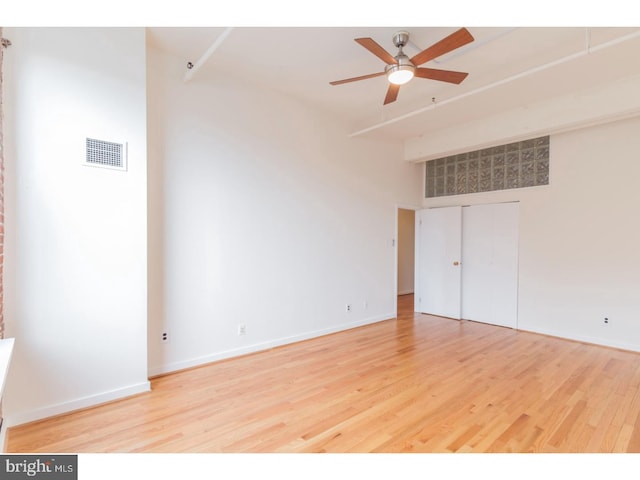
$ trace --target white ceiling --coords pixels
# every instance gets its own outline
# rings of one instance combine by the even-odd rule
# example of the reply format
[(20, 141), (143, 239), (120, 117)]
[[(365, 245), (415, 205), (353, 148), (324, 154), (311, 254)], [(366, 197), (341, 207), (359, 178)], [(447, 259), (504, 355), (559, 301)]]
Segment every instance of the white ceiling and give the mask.
[[(232, 30), (203, 65), (192, 74), (199, 81), (206, 81), (227, 71), (247, 81), (282, 92), (332, 113), (347, 121), (353, 134), (374, 134), (379, 137), (401, 140), (500, 111), (527, 105), (553, 97), (596, 87), (600, 84), (640, 73), (640, 28), (618, 27), (583, 28), (579, 27), (467, 27), (476, 40), (422, 66), (469, 72), (469, 76), (459, 85), (417, 78), (401, 88), (397, 102), (382, 106), (388, 83), (384, 76), (332, 87), (328, 82), (383, 71), (384, 63), (353, 40), (359, 37), (371, 37), (394, 56), (397, 50), (392, 43), (393, 34), (399, 30), (410, 31), (410, 43), (404, 50), (410, 56), (454, 32), (458, 27), (239, 27)], [(196, 63), (227, 30), (221, 27), (153, 27), (148, 29), (150, 44), (173, 54), (186, 63)]]

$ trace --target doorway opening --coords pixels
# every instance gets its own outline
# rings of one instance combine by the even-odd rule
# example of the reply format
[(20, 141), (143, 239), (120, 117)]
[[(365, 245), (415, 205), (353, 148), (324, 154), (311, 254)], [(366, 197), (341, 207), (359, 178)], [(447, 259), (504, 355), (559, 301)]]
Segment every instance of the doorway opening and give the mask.
[(396, 257), (396, 314), (398, 314), (398, 303), (413, 298), (415, 286), (415, 209), (398, 207), (397, 214)]

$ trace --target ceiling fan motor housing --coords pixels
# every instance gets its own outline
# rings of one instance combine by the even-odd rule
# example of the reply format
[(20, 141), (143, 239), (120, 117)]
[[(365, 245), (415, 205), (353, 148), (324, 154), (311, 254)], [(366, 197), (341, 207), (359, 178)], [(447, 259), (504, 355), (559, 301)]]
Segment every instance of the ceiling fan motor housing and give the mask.
[(398, 63), (385, 66), (385, 71), (392, 69), (398, 69), (398, 67), (402, 67), (402, 69), (410, 69), (409, 68), (415, 69), (415, 65), (411, 62), (408, 56), (407, 57), (404, 53), (400, 53), (394, 57)]
[(388, 64), (385, 68), (385, 72), (390, 82), (399, 85), (406, 83), (414, 76), (415, 70), (415, 65), (410, 60), (408, 56), (402, 50), (407, 43), (409, 38), (409, 33), (405, 31), (398, 31), (393, 37), (394, 45), (399, 49), (398, 53), (394, 58), (397, 62), (394, 64)]

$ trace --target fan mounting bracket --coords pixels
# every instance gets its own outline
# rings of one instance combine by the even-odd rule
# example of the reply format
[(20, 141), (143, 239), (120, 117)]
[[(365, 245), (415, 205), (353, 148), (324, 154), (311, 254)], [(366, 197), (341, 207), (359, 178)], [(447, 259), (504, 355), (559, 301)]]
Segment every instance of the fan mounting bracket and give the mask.
[(407, 45), (409, 38), (409, 33), (406, 31), (399, 31), (394, 34), (393, 38), (393, 42), (394, 44), (397, 48), (401, 48)]

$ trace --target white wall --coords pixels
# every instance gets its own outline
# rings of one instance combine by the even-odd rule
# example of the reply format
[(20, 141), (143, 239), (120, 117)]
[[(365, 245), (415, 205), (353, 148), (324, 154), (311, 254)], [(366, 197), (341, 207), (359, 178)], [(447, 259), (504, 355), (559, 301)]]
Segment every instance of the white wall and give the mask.
[[(5, 313), (8, 337), (15, 337), (15, 351), (6, 391), (7, 422), (17, 424), (148, 389), (146, 347), (146, 122), (144, 29), (93, 29), (6, 28), (5, 35), (14, 44), (5, 52), (6, 228)], [(128, 172), (82, 166), (86, 136), (107, 140), (128, 142)]]
[[(184, 61), (150, 50), (148, 76), (149, 106), (149, 231), (150, 237), (149, 362), (152, 375), (395, 316), (395, 251), (394, 246), (396, 205), (420, 202), (421, 167), (402, 160), (402, 145), (348, 138), (345, 126), (285, 96), (209, 72), (200, 71), (191, 82), (183, 84)], [(238, 324), (246, 324), (246, 336), (237, 336)], [(169, 343), (159, 342), (163, 330), (169, 333)]]
[(401, 208), (398, 211), (398, 295), (414, 293), (415, 266), (415, 211)]
[[(640, 228), (638, 221), (638, 179), (640, 175), (640, 118), (636, 118), (551, 136), (550, 155), (550, 185), (546, 186), (424, 200), (424, 206), (465, 205), (520, 200), (520, 218), (518, 328), (548, 334), (634, 350), (640, 350)], [(603, 318), (608, 317), (610, 322), (605, 324)]]

